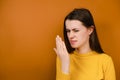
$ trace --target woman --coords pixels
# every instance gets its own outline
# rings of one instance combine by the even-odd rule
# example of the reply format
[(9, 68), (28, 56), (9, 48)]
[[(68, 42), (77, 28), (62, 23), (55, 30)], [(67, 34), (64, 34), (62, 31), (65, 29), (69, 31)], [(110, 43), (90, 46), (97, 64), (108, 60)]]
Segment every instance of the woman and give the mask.
[(56, 41), (56, 48), (54, 48), (55, 51), (57, 55), (56, 68), (56, 80), (116, 80), (114, 66), (111, 57), (106, 54), (104, 54), (104, 52), (101, 47), (97, 36), (96, 29), (93, 18), (89, 10), (84, 8), (79, 8), (81, 9), (75, 9), (66, 16), (64, 22), (64, 36), (65, 44), (63, 40), (62, 42), (61, 36), (60, 38), (57, 34)]

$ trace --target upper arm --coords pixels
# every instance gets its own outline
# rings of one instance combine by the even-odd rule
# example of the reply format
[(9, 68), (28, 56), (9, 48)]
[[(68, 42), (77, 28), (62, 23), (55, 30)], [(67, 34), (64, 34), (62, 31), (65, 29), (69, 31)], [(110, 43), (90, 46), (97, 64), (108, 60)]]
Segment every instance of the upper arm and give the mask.
[(115, 71), (114, 65), (113, 61), (111, 57), (107, 55), (105, 55), (103, 62), (103, 67), (104, 79), (107, 80), (116, 80)]

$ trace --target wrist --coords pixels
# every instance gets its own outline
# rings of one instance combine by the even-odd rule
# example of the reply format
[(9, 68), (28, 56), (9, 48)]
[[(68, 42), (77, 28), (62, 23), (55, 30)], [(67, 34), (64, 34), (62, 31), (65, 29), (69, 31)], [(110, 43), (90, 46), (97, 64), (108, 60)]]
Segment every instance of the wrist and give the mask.
[(63, 63), (62, 61), (61, 69), (62, 67), (62, 72), (66, 73), (67, 75), (69, 73), (69, 69), (70, 63), (69, 61), (64, 61)]

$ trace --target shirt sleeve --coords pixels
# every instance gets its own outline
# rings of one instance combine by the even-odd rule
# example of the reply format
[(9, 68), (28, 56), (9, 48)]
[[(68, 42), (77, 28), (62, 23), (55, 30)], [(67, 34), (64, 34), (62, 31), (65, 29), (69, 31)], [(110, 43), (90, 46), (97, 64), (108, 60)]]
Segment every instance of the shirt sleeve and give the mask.
[(105, 80), (116, 80), (115, 70), (113, 62), (111, 57), (107, 55), (106, 54), (106, 58), (104, 58), (103, 65), (104, 79)]
[(67, 74), (63, 72), (62, 73), (61, 67), (61, 63), (58, 57), (56, 59), (56, 80), (70, 80), (70, 78), (69, 74)]

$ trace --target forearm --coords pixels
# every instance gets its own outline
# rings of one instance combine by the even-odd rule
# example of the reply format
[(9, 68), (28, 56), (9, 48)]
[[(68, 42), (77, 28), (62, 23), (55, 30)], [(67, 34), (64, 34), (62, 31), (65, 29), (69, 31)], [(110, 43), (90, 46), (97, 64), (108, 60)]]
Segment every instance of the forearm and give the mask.
[[(66, 60), (63, 60), (64, 62), (63, 62), (57, 57), (57, 62), (56, 62), (56, 80), (70, 80), (70, 76), (69, 76), (69, 66), (68, 65), (70, 65), (68, 64), (69, 62), (66, 61)], [(67, 63), (68, 65), (66, 65)], [(65, 62), (66, 61), (66, 62)]]
[(62, 61), (61, 69), (63, 73), (68, 74), (69, 74), (69, 69), (70, 71), (69, 67), (70, 65), (70, 61)]

